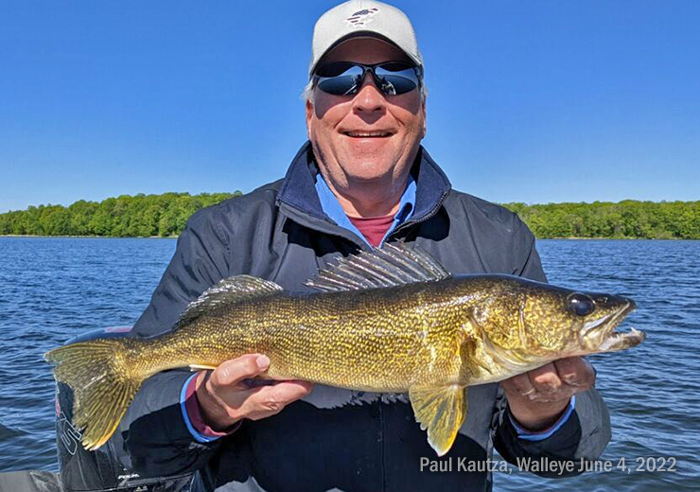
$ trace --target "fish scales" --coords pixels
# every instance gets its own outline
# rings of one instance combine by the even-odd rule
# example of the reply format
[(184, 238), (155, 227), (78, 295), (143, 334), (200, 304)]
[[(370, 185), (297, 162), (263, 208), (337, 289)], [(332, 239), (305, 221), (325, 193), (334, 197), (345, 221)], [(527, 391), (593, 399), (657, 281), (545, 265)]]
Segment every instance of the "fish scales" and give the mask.
[[(222, 307), (158, 340), (149, 351), (180, 358), (180, 365), (188, 365), (194, 360), (196, 364), (216, 366), (225, 361), (247, 353), (265, 353), (273, 361), (268, 376), (278, 379), (304, 379), (334, 386), (370, 391), (405, 392), (411, 384), (426, 382), (457, 383), (461, 365), (460, 346), (464, 337), (459, 333), (467, 323), (462, 305), (471, 298), (462, 294), (445, 298), (446, 287), (431, 283), (420, 283), (373, 291), (357, 291), (321, 294), (312, 296), (285, 293)], [(177, 361), (163, 360), (161, 364), (171, 365)], [(156, 366), (152, 359), (148, 365)]]
[(187, 307), (172, 332), (150, 339), (100, 339), (63, 346), (46, 353), (57, 380), (68, 383), (75, 392), (73, 425), (83, 430), (82, 443), (88, 449), (96, 449), (109, 439), (144, 379), (160, 371), (181, 367), (213, 369), (225, 361), (253, 352), (267, 355), (271, 362), (264, 378), (297, 379), (360, 391), (407, 393), (418, 422), (427, 433), (429, 442), (440, 457), (450, 449), (468, 411), (467, 386), (502, 380), (564, 357), (620, 350), (637, 345), (645, 338), (643, 333), (633, 329), (625, 334), (614, 329), (635, 306), (633, 300), (608, 294), (585, 293), (505, 275), (452, 276), (427, 254), (403, 244), (388, 245), (381, 249), (344, 258), (306, 283), (321, 292), (303, 295), (287, 292), (272, 282), (245, 275), (224, 279)]

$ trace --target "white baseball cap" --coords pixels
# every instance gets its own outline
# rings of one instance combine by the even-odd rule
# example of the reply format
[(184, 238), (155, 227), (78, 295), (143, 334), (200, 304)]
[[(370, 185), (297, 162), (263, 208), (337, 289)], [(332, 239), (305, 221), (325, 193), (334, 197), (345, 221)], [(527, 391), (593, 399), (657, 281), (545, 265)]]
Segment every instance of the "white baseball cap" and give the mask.
[(312, 57), (309, 69), (310, 79), (320, 59), (330, 50), (349, 37), (362, 36), (366, 35), (379, 37), (389, 41), (404, 51), (409, 58), (423, 71), (423, 60), (417, 45), (417, 41), (414, 29), (408, 17), (399, 9), (387, 4), (371, 0), (350, 0), (335, 7), (324, 13), (315, 24), (312, 42)]

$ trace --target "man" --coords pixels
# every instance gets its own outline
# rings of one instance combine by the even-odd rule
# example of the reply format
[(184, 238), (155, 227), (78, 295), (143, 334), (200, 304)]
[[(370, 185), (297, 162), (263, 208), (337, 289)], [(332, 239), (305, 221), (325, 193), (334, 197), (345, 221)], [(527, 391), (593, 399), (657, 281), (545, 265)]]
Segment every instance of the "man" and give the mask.
[[(294, 159), (284, 179), (195, 214), (178, 241), (177, 250), (147, 308), (133, 329), (137, 336), (151, 336), (170, 328), (187, 304), (224, 277), (245, 273), (271, 280), (290, 290), (304, 291), (303, 280), (312, 277), (332, 259), (401, 239), (427, 251), (453, 273), (508, 273), (546, 281), (530, 230), (513, 214), (500, 207), (452, 189), (445, 175), (419, 144), (426, 131), (423, 63), (409, 19), (399, 10), (377, 1), (351, 1), (335, 7), (320, 18), (315, 27), (305, 114), (309, 139)], [(193, 490), (347, 490), (491, 490), (491, 475), (488, 471), (432, 473), (421, 467), (421, 458), (436, 458), (405, 400), (318, 386), (303, 381), (285, 381), (261, 387), (248, 382), (264, 372), (270, 363), (265, 354), (251, 354), (226, 362), (213, 371), (191, 374), (177, 370), (158, 374), (145, 383), (119, 428), (130, 466), (144, 475), (173, 475), (196, 471)], [(573, 460), (598, 458), (610, 437), (607, 408), (593, 387), (594, 371), (586, 361), (572, 357), (500, 383), (472, 387), (467, 419), (448, 457), (465, 457), (470, 461), (490, 459), (494, 446), (509, 462), (521, 457)]]

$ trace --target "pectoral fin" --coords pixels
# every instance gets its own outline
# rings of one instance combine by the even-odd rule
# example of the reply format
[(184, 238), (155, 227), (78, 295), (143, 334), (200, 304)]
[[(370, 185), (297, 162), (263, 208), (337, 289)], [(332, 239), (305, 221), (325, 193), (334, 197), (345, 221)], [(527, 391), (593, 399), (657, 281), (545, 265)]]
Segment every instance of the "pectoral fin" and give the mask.
[(410, 388), (409, 395), (416, 419), (421, 425), (422, 430), (427, 430), (429, 443), (440, 457), (449, 451), (466, 416), (468, 405), (467, 387), (455, 385), (436, 387), (418, 387)]

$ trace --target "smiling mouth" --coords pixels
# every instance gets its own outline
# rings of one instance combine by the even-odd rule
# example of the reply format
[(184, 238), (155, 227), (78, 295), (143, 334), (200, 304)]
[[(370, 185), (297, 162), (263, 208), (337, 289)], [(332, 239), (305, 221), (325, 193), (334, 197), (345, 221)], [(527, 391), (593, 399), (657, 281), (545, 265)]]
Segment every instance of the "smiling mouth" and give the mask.
[(381, 131), (349, 131), (344, 133), (343, 131), (344, 135), (354, 138), (384, 138), (389, 137), (393, 134), (391, 132)]

